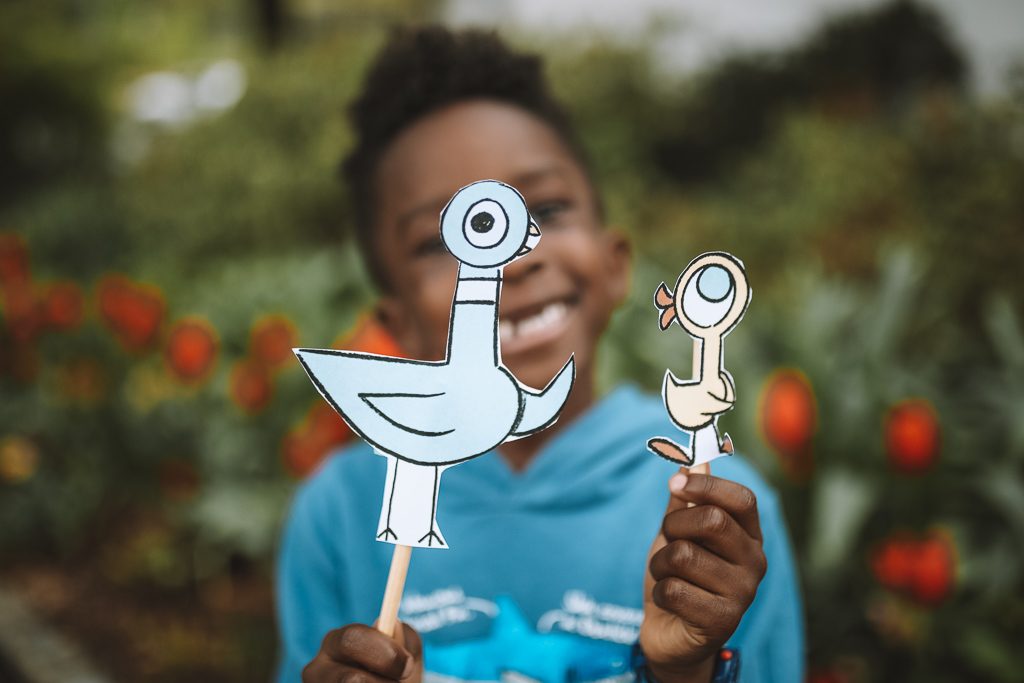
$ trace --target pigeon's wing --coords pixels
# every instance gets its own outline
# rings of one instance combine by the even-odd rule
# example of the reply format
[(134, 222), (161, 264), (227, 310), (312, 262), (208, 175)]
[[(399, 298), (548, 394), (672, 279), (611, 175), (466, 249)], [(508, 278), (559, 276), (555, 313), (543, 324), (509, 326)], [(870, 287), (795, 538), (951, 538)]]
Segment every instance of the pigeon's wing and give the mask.
[(512, 439), (524, 437), (545, 428), (555, 422), (567, 399), (575, 378), (574, 356), (570, 356), (569, 360), (543, 390), (537, 391), (518, 383), (521, 397), (521, 413), (510, 435)]
[(440, 391), (435, 393), (382, 393), (364, 392), (359, 394), (360, 398), (375, 412), (394, 427), (418, 436), (431, 437), (443, 436), (455, 432), (455, 426), (450, 409), (445, 409), (450, 402), (446, 400), (446, 392)]
[(439, 372), (441, 363), (409, 360), (354, 352), (319, 349), (296, 349), (295, 353), (312, 381), (322, 395), (346, 420), (355, 431), (374, 443), (374, 435), (397, 428), (414, 434), (423, 432), (447, 433), (451, 425), (437, 424), (431, 421), (444, 416), (430, 405), (446, 392), (439, 383), (447, 373)]

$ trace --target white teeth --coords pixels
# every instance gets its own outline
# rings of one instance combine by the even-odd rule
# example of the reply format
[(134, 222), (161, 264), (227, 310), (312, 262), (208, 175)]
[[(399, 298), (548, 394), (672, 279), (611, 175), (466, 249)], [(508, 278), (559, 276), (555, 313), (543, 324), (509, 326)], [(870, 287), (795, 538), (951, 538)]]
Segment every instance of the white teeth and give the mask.
[(508, 321), (500, 320), (499, 323), (499, 338), (502, 343), (506, 343), (515, 337), (516, 332), (514, 323)]
[(500, 321), (499, 328), (499, 334), (502, 342), (508, 342), (522, 336), (526, 336), (542, 332), (560, 323), (566, 316), (568, 308), (564, 302), (553, 302), (534, 315), (515, 323), (508, 321)]

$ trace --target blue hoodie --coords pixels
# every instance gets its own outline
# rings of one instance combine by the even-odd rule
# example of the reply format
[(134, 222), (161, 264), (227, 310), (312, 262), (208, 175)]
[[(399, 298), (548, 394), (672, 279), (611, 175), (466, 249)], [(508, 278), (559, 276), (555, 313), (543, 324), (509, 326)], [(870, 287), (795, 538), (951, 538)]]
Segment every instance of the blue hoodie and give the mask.
[[(629, 650), (637, 638), (642, 616), (642, 591), (648, 549), (659, 529), (668, 500), (667, 481), (677, 466), (646, 451), (648, 437), (675, 433), (660, 400), (626, 386), (615, 391), (548, 441), (523, 473), (511, 471), (502, 457), (492, 453), (448, 469), (442, 477), (437, 519), (451, 548), (447, 550), (414, 550), (399, 617), (422, 635), (427, 680), (499, 681), (503, 680), (596, 681), (629, 674)], [(333, 456), (296, 495), (280, 550), (277, 593), (283, 651), (278, 683), (296, 683), (327, 632), (351, 622), (372, 623), (377, 617), (393, 546), (374, 540), (386, 474), (386, 461), (361, 443)], [(804, 642), (802, 611), (791, 549), (776, 495), (740, 456), (715, 460), (712, 473), (748, 486), (757, 496), (768, 568), (755, 599), (728, 645), (740, 650), (743, 683), (796, 683), (803, 680)]]

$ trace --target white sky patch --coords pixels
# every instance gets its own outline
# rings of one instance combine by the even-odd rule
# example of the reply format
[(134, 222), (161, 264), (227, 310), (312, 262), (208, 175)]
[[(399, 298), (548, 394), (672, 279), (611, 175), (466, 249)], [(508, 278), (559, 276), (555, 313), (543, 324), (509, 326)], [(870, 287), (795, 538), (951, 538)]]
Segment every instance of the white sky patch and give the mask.
[[(652, 28), (659, 29), (657, 43), (652, 46), (658, 67), (668, 72), (685, 73), (695, 70), (735, 49), (768, 49), (785, 47), (807, 36), (826, 18), (849, 11), (881, 5), (885, 0), (770, 0), (766, 2), (720, 2), (713, 0), (633, 0), (627, 3), (616, 0), (488, 0), (448, 0), (447, 17), (455, 25), (486, 25), (517, 29), (537, 35), (596, 32), (599, 36), (629, 41), (643, 37)], [(966, 51), (978, 91), (986, 94), (1001, 90), (1007, 68), (1016, 60), (1024, 58), (1024, 2), (1017, 0), (931, 0), (926, 2), (943, 14), (958, 44)]]

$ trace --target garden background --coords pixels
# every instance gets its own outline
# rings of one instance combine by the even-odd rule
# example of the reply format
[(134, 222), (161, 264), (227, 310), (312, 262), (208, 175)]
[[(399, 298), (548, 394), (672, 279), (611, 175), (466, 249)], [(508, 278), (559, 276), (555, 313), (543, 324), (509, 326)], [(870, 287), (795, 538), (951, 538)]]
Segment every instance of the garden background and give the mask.
[[(343, 111), (389, 24), (444, 17), (441, 2), (151, 2), (3, 2), (0, 14), (0, 582), (81, 647), (114, 681), (267, 681), (276, 655), (271, 586), (273, 554), (282, 514), (298, 482), (349, 433), (322, 405), (288, 350), (299, 343), (386, 351), (389, 342), (364, 315), (373, 298), (350, 239), (349, 202), (335, 170), (351, 139)], [(1024, 356), (1024, 61), (994, 91), (978, 96), (971, 66), (939, 12), (917, 2), (896, 2), (834, 17), (786, 48), (727, 53), (693, 73), (668, 75), (651, 48), (663, 26), (626, 41), (580, 32), (555, 42), (508, 30), (512, 43), (545, 54), (556, 91), (568, 102), (595, 160), (613, 224), (628, 230), (638, 250), (633, 295), (615, 319), (601, 358), (604, 387), (628, 379), (656, 392), (666, 364), (688, 365), (677, 335), (659, 335), (649, 293), (701, 250), (727, 249), (744, 259), (755, 294), (748, 316), (728, 342), (740, 402), (723, 421), (738, 445), (780, 489), (798, 553), (807, 609), (811, 681), (1019, 681), (1024, 661)]]

